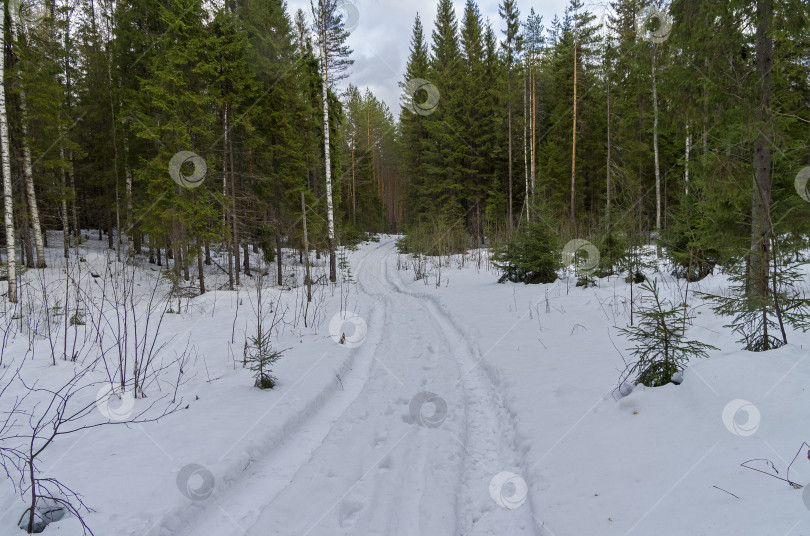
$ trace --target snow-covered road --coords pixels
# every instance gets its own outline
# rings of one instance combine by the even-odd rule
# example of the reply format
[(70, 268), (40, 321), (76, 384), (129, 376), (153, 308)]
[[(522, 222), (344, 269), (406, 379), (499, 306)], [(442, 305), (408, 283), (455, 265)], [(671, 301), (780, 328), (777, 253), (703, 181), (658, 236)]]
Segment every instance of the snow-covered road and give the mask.
[[(680, 386), (636, 387), (627, 397), (613, 396), (628, 344), (619, 329), (629, 325), (630, 289), (621, 277), (602, 278), (594, 288), (576, 288), (565, 278), (548, 285), (499, 284), (484, 251), (446, 259), (442, 269), (431, 261), (427, 277), (416, 280), (411, 258), (398, 254), (393, 236), (346, 253), (339, 284), (318, 286), (306, 327), (300, 319), (305, 296), (301, 287), (267, 289), (284, 319), (274, 332), (273, 346), (286, 352), (272, 370), (280, 381), (274, 390), (255, 389), (251, 372), (242, 366), (243, 345), (256, 326), (254, 280), (235, 292), (220, 290), (190, 299), (176, 314), (166, 315), (167, 363), (192, 340), (196, 357), (189, 362), (180, 389), (183, 409), (157, 421), (133, 426), (103, 427), (57, 442), (43, 459), (43, 475), (56, 477), (76, 488), (94, 511), (85, 515), (95, 534), (122, 536), (470, 536), (474, 535), (599, 536), (751, 534), (777, 536), (810, 535), (810, 495), (782, 480), (792, 459), (790, 479), (810, 484), (810, 463), (804, 445), (810, 398), (810, 333), (790, 333), (791, 344), (766, 354), (741, 351), (733, 333), (696, 295), (696, 290), (718, 293), (729, 284), (721, 273), (694, 285), (688, 305), (696, 317), (689, 333), (720, 348), (707, 359), (691, 361)], [(25, 361), (22, 375), (53, 386), (70, 377), (75, 364), (39, 358), (49, 353), (48, 340), (39, 340), (29, 359), (29, 338), (18, 335), (7, 344), (6, 355)], [(8, 481), (0, 481), (0, 535), (11, 534), (25, 506)], [(683, 286), (663, 268), (648, 275), (660, 279), (668, 299), (680, 304)], [(81, 523), (72, 515), (46, 529), (67, 536), (82, 536)], [(155, 382), (135, 407), (144, 409), (171, 390)], [(87, 263), (99, 271), (111, 261), (88, 246)], [(145, 266), (137, 279), (147, 289), (159, 274)], [(45, 276), (60, 289), (61, 267), (55, 260)], [(346, 308), (344, 324), (334, 333), (333, 315)], [(292, 254), (285, 265), (292, 275), (303, 269)], [(94, 389), (76, 403), (94, 402)], [(753, 460), (757, 473), (740, 465)]]
[[(363, 300), (369, 300), (368, 334), (362, 345), (345, 351), (355, 352), (353, 371), (343, 379), (344, 387), (316, 414), (292, 431), (281, 446), (254, 462), (241, 481), (230, 486), (232, 492), (218, 499), (217, 507), (201, 509), (199, 518), (189, 529), (187, 535), (332, 535), (343, 534), (421, 536), (432, 535), (539, 534), (539, 529), (519, 482), (503, 485), (504, 507), (497, 504), (489, 492), (493, 476), (506, 472), (521, 474), (522, 462), (511, 421), (495, 390), (477, 365), (474, 351), (435, 304), (406, 293), (394, 268), (396, 252), (389, 238), (367, 253), (355, 266)], [(513, 495), (518, 503), (507, 503)]]

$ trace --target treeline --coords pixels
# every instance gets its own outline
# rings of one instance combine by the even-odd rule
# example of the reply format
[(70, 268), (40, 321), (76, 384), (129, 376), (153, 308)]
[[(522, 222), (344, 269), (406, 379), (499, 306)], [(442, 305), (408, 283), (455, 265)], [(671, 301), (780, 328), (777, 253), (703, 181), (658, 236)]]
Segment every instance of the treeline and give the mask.
[(569, 238), (657, 232), (683, 253), (699, 251), (715, 260), (747, 256), (751, 248), (768, 249), (769, 245), (755, 238), (785, 234), (806, 235), (809, 207), (794, 189), (795, 176), (810, 160), (810, 19), (807, 2), (801, 0), (709, 1), (675, 0), (665, 5), (648, 0), (612, 0), (603, 25), (581, 0), (571, 0), (563, 16), (545, 22), (532, 9), (524, 19), (513, 0), (501, 0), (499, 21), (484, 21), (475, 1), (468, 0), (458, 21), (451, 0), (439, 0), (435, 26), (429, 39), (418, 16), (414, 24), (405, 80), (424, 79), (412, 99), (416, 104), (430, 101), (430, 91), (441, 96), (436, 107), (424, 111), (405, 102), (400, 118), (409, 183), (405, 214), (410, 226), (444, 214), (449, 225), (462, 225), (475, 245), (488, 237), (503, 237), (532, 218), (545, 217)]
[[(49, 1), (44, 4), (16, 0), (4, 4), (3, 122), (8, 149), (3, 155), (6, 203), (6, 252), (29, 267), (44, 266), (45, 230), (63, 229), (66, 254), (84, 238), (80, 230), (98, 230), (121, 260), (140, 254), (186, 278), (199, 270), (200, 292), (205, 292), (203, 265), (225, 263), (232, 289), (242, 274), (251, 274), (250, 251), (262, 251), (268, 262), (278, 257), (283, 247), (302, 248), (302, 214), (306, 208), (310, 248), (331, 253), (333, 281), (335, 244), (397, 227), (401, 175), (392, 114), (370, 94), (353, 88), (342, 99), (336, 88), (351, 61), (338, 0), (317, 0), (311, 13), (298, 12), (291, 19), (282, 0), (255, 2), (232, 0), (212, 4), (197, 0), (115, 2), (111, 0)], [(13, 288), (16, 264), (10, 261), (8, 277)]]
[[(459, 19), (450, 0), (439, 0), (431, 35), (416, 17), (402, 88), (402, 107), (393, 112), (373, 95), (351, 85), (342, 93), (336, 88), (351, 63), (340, 0), (315, 0), (312, 13), (288, 15), (283, 1), (205, 3), (200, 0), (47, 2), (43, 5), (17, 0), (5, 4), (2, 127), (6, 256), (33, 267), (44, 265), (45, 229), (61, 229), (66, 249), (82, 240), (80, 229), (102, 231), (120, 259), (139, 253), (187, 278), (196, 270), (204, 292), (203, 265), (221, 263), (233, 286), (248, 272), (251, 248), (271, 261), (286, 247), (302, 248), (305, 208), (311, 249), (330, 254), (330, 279), (335, 279), (335, 248), (369, 233), (428, 225), (454, 227), (454, 241), (465, 247), (503, 240), (540, 218), (565, 237), (610, 241), (614, 236), (665, 237), (670, 251), (687, 265), (744, 259), (766, 279), (773, 237), (789, 236), (794, 244), (804, 239), (810, 208), (794, 186), (798, 171), (810, 163), (810, 25), (804, 0), (672, 2), (661, 6), (649, 0), (612, 0), (603, 25), (579, 0), (572, 0), (562, 16), (545, 22), (532, 10), (523, 17), (515, 0), (501, 0), (499, 21), (485, 21), (474, 0), (467, 0)], [(13, 284), (15, 262), (8, 262), (8, 278)]]

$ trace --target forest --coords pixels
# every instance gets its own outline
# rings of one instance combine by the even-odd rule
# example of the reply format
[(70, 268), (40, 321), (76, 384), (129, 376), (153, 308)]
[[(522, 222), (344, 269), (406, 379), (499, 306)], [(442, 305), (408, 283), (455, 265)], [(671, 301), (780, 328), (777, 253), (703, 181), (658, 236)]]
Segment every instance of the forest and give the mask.
[(210, 266), (212, 245), (226, 248), (231, 286), (250, 271), (248, 247), (272, 260), (284, 246), (302, 249), (302, 207), (307, 208), (311, 247), (331, 256), (330, 280), (335, 281), (335, 244), (355, 242), (368, 233), (449, 231), (458, 249), (502, 243), (538, 218), (556, 235), (605, 243), (649, 241), (651, 232), (688, 271), (739, 261), (767, 266), (767, 251), (799, 249), (809, 210), (799, 174), (809, 161), (808, 5), (802, 1), (718, 2), (674, 1), (665, 7), (639, 0), (610, 1), (601, 23), (580, 0), (571, 0), (563, 15), (544, 22), (532, 7), (524, 17), (513, 0), (502, 2), (499, 21), (484, 20), (475, 1), (467, 1), (458, 17), (451, 0), (437, 2), (435, 29), (424, 29), (418, 14), (414, 21), (399, 110), (392, 110), (369, 91), (344, 83), (352, 63), (344, 19), (358, 10), (347, 0), (316, 2), (311, 13), (288, 13), (285, 2), (229, 2), (213, 7), (198, 0), (29, 4), (13, 0), (5, 28), (6, 147), (4, 158), (6, 242), (10, 260), (16, 238), (23, 266), (42, 266), (45, 229), (62, 229), (66, 257), (87, 228), (103, 234), (118, 258), (144, 254), (188, 278), (198, 259)]
[[(121, 453), (131, 464), (107, 463), (138, 483), (119, 499), (169, 477), (171, 493), (141, 494), (129, 534), (249, 534), (265, 534), (270, 522), (291, 534), (381, 534), (396, 525), (396, 534), (550, 534), (541, 515), (575, 534), (628, 534), (656, 508), (620, 517), (687, 476), (639, 454), (648, 436), (662, 441), (662, 457), (687, 463), (692, 426), (698, 427), (700, 462), (715, 450), (715, 427), (740, 438), (757, 433), (761, 408), (793, 416), (759, 433), (778, 463), (754, 453), (741, 464), (798, 488), (807, 439), (794, 435), (806, 382), (802, 364), (810, 323), (810, 0), (569, 0), (559, 15), (543, 16), (539, 4), (520, 0), (431, 0), (431, 13), (409, 12), (410, 40), (394, 44), (407, 61), (380, 86), (396, 87), (397, 103), (357, 81), (351, 37), (380, 22), (362, 18), (373, 8), (362, 0), (307, 0), (307, 8), (291, 9), (287, 0), (5, 0), (0, 15), (0, 161), (4, 216), (0, 249), (0, 475), (0, 506), (14, 503), (18, 528), (36, 534), (65, 516), (74, 534), (92, 534), (91, 522), (117, 534), (120, 508), (106, 481), (74, 468), (66, 474), (108, 510), (98, 514), (44, 462), (74, 448), (60, 438), (111, 429), (104, 441), (76, 449), (80, 461)], [(777, 508), (785, 498), (744, 482), (723, 465), (741, 446), (725, 437), (705, 483), (740, 502), (726, 510), (694, 491), (675, 492), (679, 505), (699, 512), (686, 520), (738, 533), (752, 510), (739, 488)], [(632, 471), (623, 476), (586, 459), (596, 436), (628, 447), (614, 456)], [(581, 462), (600, 485), (582, 492), (565, 479)], [(418, 528), (393, 520), (402, 496), (404, 509), (425, 516)], [(537, 465), (567, 440), (560, 465)], [(546, 494), (551, 481), (566, 499), (549, 509)], [(756, 526), (763, 535), (783, 523), (788, 516)], [(403, 441), (407, 452), (393, 464), (387, 456)], [(310, 526), (309, 501), (325, 513)], [(732, 399), (720, 412), (713, 412), (717, 397)], [(174, 440), (167, 421), (191, 440)], [(153, 461), (155, 444), (170, 460)], [(675, 522), (660, 534), (683, 534)], [(509, 481), (520, 499), (502, 494)]]

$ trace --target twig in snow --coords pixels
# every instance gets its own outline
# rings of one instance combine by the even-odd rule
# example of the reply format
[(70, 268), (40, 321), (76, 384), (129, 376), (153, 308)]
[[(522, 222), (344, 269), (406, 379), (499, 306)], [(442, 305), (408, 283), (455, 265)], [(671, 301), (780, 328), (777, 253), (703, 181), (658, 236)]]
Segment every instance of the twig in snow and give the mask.
[(738, 496), (726, 490), (715, 485), (711, 486), (728, 494), (733, 496), (738, 499), (741, 499)]
[[(766, 459), (752, 459), (741, 463), (741, 466), (767, 475), (780, 480), (786, 482), (796, 489), (800, 489), (804, 487), (803, 486), (794, 482), (792, 482), (786, 478), (778, 476), (778, 471), (775, 466), (770, 460)], [(765, 461), (777, 474), (769, 473), (760, 469), (747, 465), (745, 465), (753, 461)]]
[(793, 482), (789, 479), (789, 475), (790, 469), (798, 457), (802, 450), (802, 448), (807, 447), (808, 449), (807, 457), (810, 459), (810, 446), (807, 442), (803, 442), (800, 446), (791, 462), (788, 466), (786, 474), (786, 478), (793, 487), (797, 487), (797, 484)]

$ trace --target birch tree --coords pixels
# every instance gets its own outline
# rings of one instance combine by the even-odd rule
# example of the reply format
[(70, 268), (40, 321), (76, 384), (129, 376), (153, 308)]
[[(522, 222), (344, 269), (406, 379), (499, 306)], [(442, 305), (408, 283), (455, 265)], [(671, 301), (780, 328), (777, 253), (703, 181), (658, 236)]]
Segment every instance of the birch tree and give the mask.
[[(8, 299), (11, 303), (17, 303), (16, 266), (13, 208), (13, 199), (8, 130), (8, 119), (6, 106), (5, 69), (5, 54), (0, 53), (0, 155), (2, 162), (4, 209), (4, 219), (6, 239)], [(0, 50), (5, 51), (5, 10), (0, 8)]]
[(325, 180), (326, 190), (328, 237), (330, 253), (330, 282), (336, 282), (336, 251), (334, 207), (332, 187), (329, 122), (329, 104), (328, 99), (330, 87), (340, 80), (346, 77), (345, 71), (353, 62), (349, 57), (352, 51), (345, 43), (349, 33), (344, 27), (342, 15), (338, 10), (338, 0), (310, 0), (311, 9), (314, 20), (313, 28), (317, 36), (317, 42), (320, 53), (320, 64), (322, 91)]

